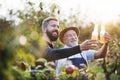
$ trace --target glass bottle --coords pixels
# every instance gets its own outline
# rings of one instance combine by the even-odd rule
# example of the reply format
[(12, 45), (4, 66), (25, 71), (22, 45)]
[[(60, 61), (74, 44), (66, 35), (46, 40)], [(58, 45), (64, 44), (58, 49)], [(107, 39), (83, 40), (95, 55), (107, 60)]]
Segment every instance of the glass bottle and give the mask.
[(95, 24), (94, 31), (93, 29), (91, 40), (98, 40), (98, 24)]
[(105, 43), (106, 41), (104, 37), (105, 32), (105, 28), (104, 24), (102, 24), (100, 34), (100, 41), (101, 43)]

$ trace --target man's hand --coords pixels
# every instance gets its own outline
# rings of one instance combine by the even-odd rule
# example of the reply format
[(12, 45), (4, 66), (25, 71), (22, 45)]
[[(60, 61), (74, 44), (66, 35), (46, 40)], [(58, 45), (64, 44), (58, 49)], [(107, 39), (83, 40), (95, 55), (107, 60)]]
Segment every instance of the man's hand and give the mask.
[(96, 40), (86, 40), (80, 44), (78, 45), (80, 45), (80, 49), (81, 51), (90, 49), (94, 49), (97, 45), (98, 41)]
[(110, 34), (106, 32), (104, 35), (105, 41), (105, 43), (109, 43), (111, 41)]

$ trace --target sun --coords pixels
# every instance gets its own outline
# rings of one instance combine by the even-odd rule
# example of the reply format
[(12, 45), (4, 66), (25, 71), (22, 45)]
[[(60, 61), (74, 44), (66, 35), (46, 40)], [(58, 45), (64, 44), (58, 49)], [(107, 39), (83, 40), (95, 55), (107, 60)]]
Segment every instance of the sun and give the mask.
[[(38, 2), (43, 2), (47, 4), (48, 3), (55, 3), (59, 5), (61, 10), (61, 14), (63, 14), (59, 17), (62, 18), (60, 17), (66, 18), (68, 16), (73, 14), (77, 12), (80, 12), (79, 17), (83, 16), (81, 15), (86, 15), (92, 19), (104, 21), (103, 20), (106, 22), (111, 20), (115, 17), (120, 14), (120, 0), (76, 0), (78, 1), (74, 0), (29, 0), (27, 1), (31, 1), (33, 2), (37, 5), (40, 3)], [(3, 6), (0, 6), (1, 7), (0, 12), (1, 12), (0, 15), (8, 16), (7, 15), (8, 10), (12, 9), (11, 8), (15, 10), (22, 9), (24, 9), (25, 3), (25, 1), (20, 1), (18, 0), (14, 1), (14, 5), (12, 1), (11, 3), (10, 0), (1, 0), (0, 3)], [(18, 6), (21, 5), (23, 6)]]
[(85, 6), (86, 12), (84, 13), (86, 13), (92, 18), (96, 19), (97, 20), (101, 20), (105, 22), (106, 22), (112, 19), (117, 15), (120, 14), (120, 9), (119, 11), (120, 7), (120, 4), (119, 6), (120, 2), (119, 0), (86, 0), (86, 2)]
[[(120, 5), (118, 4), (120, 4), (120, 0), (77, 0), (79, 1), (71, 0), (55, 0), (57, 4), (61, 6), (62, 11), (61, 11), (63, 14), (65, 18), (65, 15), (70, 15), (71, 13), (71, 9), (72, 7), (72, 12), (73, 14), (78, 11), (79, 13), (80, 11), (80, 16), (82, 15), (86, 15), (90, 18), (96, 20), (104, 22), (103, 21), (105, 22), (103, 23), (110, 21), (115, 17), (120, 14), (120, 10), (118, 9), (120, 9)], [(51, 1), (55, 2), (53, 0)]]

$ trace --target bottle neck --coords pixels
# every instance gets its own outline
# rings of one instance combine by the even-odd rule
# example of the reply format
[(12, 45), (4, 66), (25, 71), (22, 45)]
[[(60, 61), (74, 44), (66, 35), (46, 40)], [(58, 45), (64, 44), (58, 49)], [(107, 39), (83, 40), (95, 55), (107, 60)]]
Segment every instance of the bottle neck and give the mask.
[(105, 32), (105, 28), (103, 24), (102, 23), (101, 32)]

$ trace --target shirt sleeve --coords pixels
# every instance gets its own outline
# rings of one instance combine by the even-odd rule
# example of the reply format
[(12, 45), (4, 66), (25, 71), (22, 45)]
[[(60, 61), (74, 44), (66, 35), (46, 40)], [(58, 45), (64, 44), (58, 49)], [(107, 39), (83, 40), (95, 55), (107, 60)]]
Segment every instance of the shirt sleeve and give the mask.
[(69, 48), (55, 49), (49, 48), (48, 49), (44, 56), (44, 58), (48, 60), (49, 61), (56, 60), (68, 57), (81, 52), (80, 49), (79, 45), (71, 48)]
[(94, 58), (95, 50), (89, 50), (81, 52), (84, 53), (81, 55), (86, 55), (87, 60), (94, 60)]

